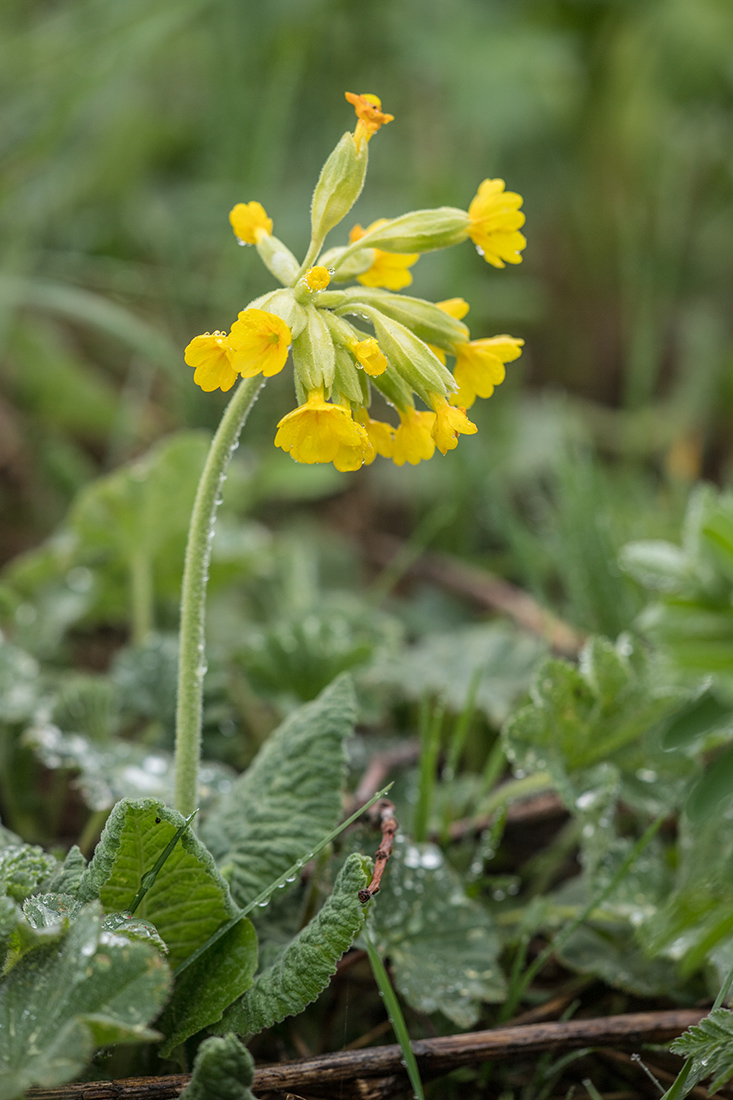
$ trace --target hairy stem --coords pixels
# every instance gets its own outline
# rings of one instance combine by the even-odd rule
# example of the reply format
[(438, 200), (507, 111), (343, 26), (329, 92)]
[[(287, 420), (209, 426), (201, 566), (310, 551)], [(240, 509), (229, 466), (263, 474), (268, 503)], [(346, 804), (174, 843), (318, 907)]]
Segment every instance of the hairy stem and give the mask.
[(249, 412), (263, 383), (260, 376), (239, 383), (225, 412), (212, 442), (199, 483), (189, 528), (182, 585), (175, 751), (175, 807), (185, 816), (191, 814), (197, 805), (202, 716), (203, 680), (205, 673), (205, 624), (206, 590), (216, 512), (220, 501), (220, 491), (229, 461)]

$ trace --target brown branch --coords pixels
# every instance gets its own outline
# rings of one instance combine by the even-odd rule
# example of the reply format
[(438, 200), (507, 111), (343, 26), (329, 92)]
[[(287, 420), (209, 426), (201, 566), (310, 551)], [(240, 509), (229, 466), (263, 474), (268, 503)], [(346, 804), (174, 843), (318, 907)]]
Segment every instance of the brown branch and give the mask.
[[(617, 1016), (497, 1028), (492, 1030), (419, 1040), (411, 1044), (421, 1072), (427, 1076), (440, 1075), (461, 1066), (491, 1061), (521, 1059), (540, 1052), (579, 1049), (585, 1047), (624, 1046), (636, 1048), (645, 1043), (669, 1042), (708, 1013), (702, 1009), (636, 1013)], [(344, 1051), (262, 1067), (255, 1072), (254, 1093), (325, 1090), (335, 1083), (363, 1078), (380, 1078), (404, 1074), (401, 1047), (395, 1044), (358, 1051)], [(166, 1100), (177, 1097), (190, 1080), (190, 1076), (182, 1074), (163, 1078), (133, 1078), (112, 1082), (89, 1082), (54, 1088), (27, 1089), (26, 1100)]]
[(390, 800), (383, 798), (378, 801), (370, 811), (370, 816), (377, 818), (382, 832), (382, 838), (378, 849), (375, 855), (375, 865), (371, 881), (368, 887), (359, 891), (358, 896), (360, 903), (365, 904), (375, 895), (379, 892), (383, 873), (390, 856), (397, 831), (399, 826), (394, 814), (395, 806)]
[[(433, 552), (425, 552), (406, 566), (405, 574), (433, 581), (441, 586), (471, 599), (480, 606), (506, 614), (519, 626), (546, 639), (555, 651), (566, 656), (576, 657), (583, 643), (584, 636), (569, 624), (555, 616), (521, 588), (483, 569), (466, 563), (451, 555)], [(407, 547), (403, 542), (389, 535), (379, 534), (369, 536), (365, 541), (368, 556), (379, 565), (388, 566), (398, 554), (406, 553)]]

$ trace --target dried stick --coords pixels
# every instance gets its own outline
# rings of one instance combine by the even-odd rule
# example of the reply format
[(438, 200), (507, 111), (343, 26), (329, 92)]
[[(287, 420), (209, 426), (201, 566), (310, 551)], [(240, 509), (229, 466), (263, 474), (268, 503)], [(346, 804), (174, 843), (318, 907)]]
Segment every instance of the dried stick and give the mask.
[(373, 896), (379, 892), (383, 873), (390, 856), (398, 827), (398, 823), (394, 813), (395, 806), (389, 799), (383, 798), (376, 803), (370, 812), (370, 816), (376, 816), (382, 832), (382, 838), (378, 849), (375, 855), (375, 865), (371, 881), (368, 887), (359, 891), (358, 896), (360, 902), (365, 905)]
[[(570, 625), (552, 614), (521, 588), (487, 571), (447, 554), (432, 552), (424, 552), (406, 567), (406, 574), (434, 581), (443, 587), (468, 597), (481, 606), (506, 614), (518, 625), (546, 639), (555, 651), (568, 657), (576, 657), (584, 641), (583, 635)], [(387, 566), (397, 554), (405, 552), (405, 544), (390, 535), (369, 535), (365, 543), (370, 559), (383, 566)]]
[[(545, 1051), (566, 1051), (585, 1047), (622, 1046), (638, 1048), (641, 1044), (667, 1042), (708, 1014), (704, 1009), (635, 1013), (609, 1017), (497, 1028), (492, 1030), (414, 1041), (412, 1047), (422, 1073), (427, 1076), (440, 1075), (461, 1066), (490, 1061), (521, 1059)], [(263, 1067), (255, 1071), (254, 1093), (325, 1091), (336, 1082), (404, 1074), (401, 1046), (392, 1044), (359, 1051), (344, 1051)], [(168, 1077), (131, 1078), (114, 1082), (89, 1082), (54, 1088), (35, 1088), (25, 1091), (26, 1100), (166, 1100), (177, 1097), (190, 1080), (190, 1075), (181, 1074)]]

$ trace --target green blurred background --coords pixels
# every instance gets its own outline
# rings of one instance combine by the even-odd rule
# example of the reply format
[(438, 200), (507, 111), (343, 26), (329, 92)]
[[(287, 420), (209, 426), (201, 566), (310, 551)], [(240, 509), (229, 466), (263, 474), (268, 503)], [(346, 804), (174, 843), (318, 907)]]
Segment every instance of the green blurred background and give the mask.
[[(253, 250), (238, 249), (226, 218), (233, 203), (259, 199), (275, 221), (275, 232), (301, 255), (307, 244), (310, 194), (322, 161), (354, 118), (343, 91), (376, 92), (396, 120), (372, 141), (366, 190), (344, 227), (428, 205), (467, 205), (482, 178), (499, 176), (524, 196), (529, 243), (521, 266), (494, 272), (468, 246), (424, 257), (415, 268), (414, 293), (437, 299), (459, 295), (469, 300), (472, 336), (506, 332), (526, 338), (525, 353), (496, 397), (475, 412), (482, 430), (443, 459), (398, 471), (382, 460), (357, 474), (310, 482), (306, 495), (370, 500), (379, 525), (405, 534), (447, 499), (452, 514), (432, 524), (434, 543), (497, 567), (548, 600), (562, 594), (576, 623), (610, 632), (628, 620), (617, 581), (595, 575), (613, 572), (614, 551), (627, 538), (676, 530), (688, 485), (701, 474), (725, 480), (730, 462), (733, 269), (733, 5), (724, 0), (373, 0), (368, 5), (332, 0), (5, 0), (0, 9), (0, 363), (0, 559), (4, 562), (49, 534), (80, 487), (178, 427), (215, 426), (225, 399), (196, 390), (181, 350), (197, 332), (227, 327), (247, 301), (273, 285)], [(268, 385), (246, 431), (256, 475), (280, 485), (293, 463), (271, 447), (275, 421), (294, 404), (288, 371)]]

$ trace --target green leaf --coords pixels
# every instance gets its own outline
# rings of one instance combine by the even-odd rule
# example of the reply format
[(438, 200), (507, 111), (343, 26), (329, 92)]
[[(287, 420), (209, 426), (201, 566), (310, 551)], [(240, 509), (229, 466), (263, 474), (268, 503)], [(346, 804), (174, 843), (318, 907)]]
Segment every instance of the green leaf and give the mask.
[(578, 927), (556, 953), (560, 961), (572, 971), (598, 976), (610, 986), (644, 997), (665, 996), (678, 985), (677, 968), (671, 960), (663, 957), (651, 958), (641, 949), (629, 924), (593, 921)]
[(0, 1032), (4, 1037), (0, 1053), (0, 1100), (12, 1100), (33, 1085), (54, 1086), (68, 1081), (80, 1071), (100, 1043), (140, 1041), (155, 1036), (144, 1026), (157, 1015), (168, 993), (170, 980), (167, 966), (152, 946), (103, 932), (101, 907), (95, 903), (88, 905), (66, 932), (61, 944), (45, 946), (30, 952), (13, 968), (0, 986)]
[(370, 919), (371, 934), (381, 957), (390, 957), (397, 989), (414, 1009), (428, 1014), (439, 1010), (461, 1028), (470, 1028), (477, 1020), (482, 1002), (502, 1002), (506, 994), (506, 984), (498, 962), (500, 941), (489, 912), (467, 896), (456, 873), (446, 864), (439, 848), (430, 844), (416, 845), (398, 837), (384, 880), (375, 914)]
[(77, 845), (73, 845), (62, 862), (44, 885), (45, 889), (49, 892), (76, 895), (80, 883), (87, 864), (86, 859)]
[(254, 1034), (289, 1016), (297, 1014), (319, 995), (335, 972), (337, 962), (354, 941), (364, 923), (366, 908), (359, 900), (358, 893), (368, 885), (370, 861), (353, 853), (347, 860), (337, 879), (332, 893), (318, 913), (282, 953), (278, 961), (260, 974), (239, 1005), (232, 1006), (215, 1029), (219, 1033), (230, 1030), (243, 1034)]
[(420, 700), (426, 693), (440, 696), (452, 710), (459, 712), (463, 709), (475, 674), (482, 673), (475, 703), (497, 725), (506, 719), (514, 703), (526, 691), (539, 660), (545, 655), (547, 646), (540, 640), (500, 622), (487, 625), (471, 626), (428, 636), (395, 658), (391, 656), (367, 675), (370, 682), (394, 685), (402, 696)]
[[(208, 939), (217, 928), (236, 914), (237, 910), (209, 852), (188, 828), (183, 833), (136, 911), (136, 915), (153, 923), (169, 949), (171, 966), (175, 967)], [(130, 907), (143, 879), (184, 821), (180, 814), (155, 799), (143, 799), (136, 801), (124, 800), (117, 804), (110, 815), (97, 848), (79, 887), (79, 896), (82, 902), (98, 896), (107, 912), (122, 912)]]
[(233, 1033), (222, 1037), (211, 1037), (202, 1043), (196, 1054), (191, 1081), (179, 1096), (186, 1100), (255, 1100), (250, 1088), (254, 1078), (254, 1063), (247, 1049)]
[(31, 717), (39, 699), (42, 687), (40, 680), (38, 663), (34, 658), (16, 646), (0, 640), (0, 721), (7, 723), (18, 723), (26, 721)]
[(340, 793), (345, 775), (344, 741), (352, 732), (356, 714), (354, 694), (349, 677), (342, 676), (310, 703), (293, 712), (263, 746), (250, 768), (238, 779), (200, 830), (225, 877), (229, 880), (234, 898), (244, 908), (259, 892), (317, 844), (323, 835), (333, 828), (341, 811)]
[(162, 1056), (167, 1057), (174, 1048), (191, 1036), (220, 1020), (225, 1009), (246, 992), (252, 985), (258, 959), (257, 938), (253, 924), (246, 918), (239, 921), (176, 979), (174, 994), (157, 1026), (168, 1037), (161, 1049)]
[(692, 1070), (686, 1083), (691, 1087), (709, 1076), (715, 1077), (708, 1087), (708, 1094), (713, 1096), (733, 1075), (733, 1011), (722, 1007), (713, 1009), (707, 1017), (691, 1027), (672, 1043), (670, 1050), (683, 1057), (693, 1059)]
[(54, 857), (46, 853), (39, 846), (25, 845), (10, 845), (0, 850), (0, 890), (19, 902), (38, 890), (39, 886), (57, 869), (57, 862)]

